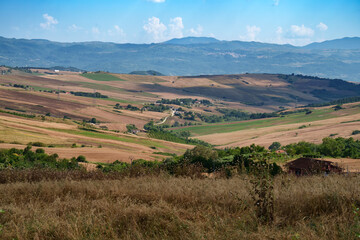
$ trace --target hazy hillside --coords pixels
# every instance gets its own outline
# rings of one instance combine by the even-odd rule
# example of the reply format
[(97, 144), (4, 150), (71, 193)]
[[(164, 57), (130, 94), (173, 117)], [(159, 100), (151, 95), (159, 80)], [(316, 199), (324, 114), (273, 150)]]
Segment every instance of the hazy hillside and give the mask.
[(165, 44), (201, 44), (216, 43), (220, 42), (220, 41), (214, 38), (208, 37), (187, 37), (183, 38), (175, 38), (165, 42)]
[[(345, 49), (358, 47), (359, 38), (336, 40), (307, 46), (302, 48), (289, 45), (282, 45), (253, 42), (229, 41), (221, 41), (211, 38), (196, 38), (174, 39), (164, 43), (154, 44), (121, 44), (101, 42), (62, 43), (40, 40), (10, 39), (0, 37), (0, 64), (15, 66), (33, 66), (37, 67), (70, 66), (90, 71), (101, 70), (120, 73), (126, 73), (138, 70), (152, 69), (167, 75), (180, 75), (184, 76), (206, 74), (227, 74), (248, 72), (253, 73), (282, 73), (287, 74), (292, 73), (334, 78), (356, 81), (360, 81), (360, 49)], [(339, 49), (326, 50), (335, 47)], [(347, 44), (351, 39), (352, 45)]]
[(350, 38), (348, 36), (347, 38), (331, 40), (326, 41), (318, 43), (312, 43), (306, 46), (305, 47), (305, 48), (310, 49), (360, 49), (360, 38), (358, 37), (354, 37)]

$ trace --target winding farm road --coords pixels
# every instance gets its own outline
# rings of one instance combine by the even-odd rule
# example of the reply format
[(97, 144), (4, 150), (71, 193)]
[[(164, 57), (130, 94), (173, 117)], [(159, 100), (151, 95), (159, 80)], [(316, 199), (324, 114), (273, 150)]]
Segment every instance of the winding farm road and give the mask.
[(165, 123), (169, 117), (170, 117), (174, 116), (175, 112), (172, 108), (171, 110), (171, 114), (169, 116), (165, 117), (163, 121), (159, 123), (155, 123), (155, 125), (160, 125)]

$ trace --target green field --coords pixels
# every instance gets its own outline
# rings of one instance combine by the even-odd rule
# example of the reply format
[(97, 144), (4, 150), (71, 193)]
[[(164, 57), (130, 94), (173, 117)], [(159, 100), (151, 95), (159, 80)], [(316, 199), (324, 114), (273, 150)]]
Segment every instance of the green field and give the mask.
[(126, 81), (115, 76), (105, 73), (84, 73), (80, 75), (83, 76), (92, 80), (101, 81)]
[[(330, 114), (334, 112), (334, 110), (329, 108), (327, 109), (314, 109), (312, 114), (307, 115), (304, 113), (296, 113), (284, 116), (284, 117), (269, 118), (265, 119), (253, 120), (237, 122), (219, 123), (213, 124), (209, 124), (198, 126), (192, 126), (190, 127), (173, 129), (174, 132), (178, 132), (186, 130), (190, 131), (193, 136), (207, 135), (209, 134), (230, 132), (243, 130), (251, 128), (260, 128), (273, 126), (278, 125), (290, 124), (297, 123), (303, 123), (334, 118), (339, 117), (335, 114)], [(349, 115), (360, 113), (360, 108), (350, 109), (342, 110), (343, 113)]]

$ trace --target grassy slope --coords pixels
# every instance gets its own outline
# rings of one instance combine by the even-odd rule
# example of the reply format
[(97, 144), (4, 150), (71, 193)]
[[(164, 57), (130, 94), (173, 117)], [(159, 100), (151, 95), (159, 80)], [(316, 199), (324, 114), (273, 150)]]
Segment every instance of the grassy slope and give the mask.
[[(211, 134), (216, 133), (224, 133), (229, 132), (238, 131), (250, 128), (257, 128), (270, 127), (276, 125), (280, 125), (296, 123), (303, 123), (315, 121), (319, 120), (323, 120), (337, 117), (337, 115), (333, 114), (334, 110), (332, 109), (327, 108), (323, 109), (315, 109), (312, 114), (308, 115), (304, 113), (296, 113), (288, 115), (284, 117), (280, 117), (265, 119), (253, 120), (236, 122), (209, 124), (198, 126), (194, 126), (183, 128), (174, 129), (175, 132), (187, 130), (196, 136)], [(350, 112), (349, 114), (355, 114), (360, 112), (359, 108)]]
[(104, 73), (84, 73), (80, 75), (90, 79), (98, 81), (126, 81), (110, 74)]

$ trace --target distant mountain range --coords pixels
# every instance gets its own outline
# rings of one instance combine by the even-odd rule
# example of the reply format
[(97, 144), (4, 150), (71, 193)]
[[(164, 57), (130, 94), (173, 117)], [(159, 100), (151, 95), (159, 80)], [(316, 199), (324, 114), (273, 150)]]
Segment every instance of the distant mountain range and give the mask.
[(261, 73), (275, 73), (313, 75), (321, 77), (338, 78), (354, 81), (360, 81), (360, 37), (338, 39), (317, 43), (313, 43), (303, 47), (298, 47), (287, 44), (283, 45), (257, 42), (231, 41), (221, 41), (214, 38), (204, 37), (190, 37), (170, 40), (162, 43), (152, 44), (119, 44), (107, 42), (87, 42), (61, 43), (38, 39), (29, 40), (25, 39), (13, 39), (0, 37), (0, 65), (17, 66), (47, 67), (60, 66), (69, 66), (90, 71), (100, 70), (121, 73), (126, 73), (151, 69), (166, 75), (180, 75), (184, 76), (208, 74)]

